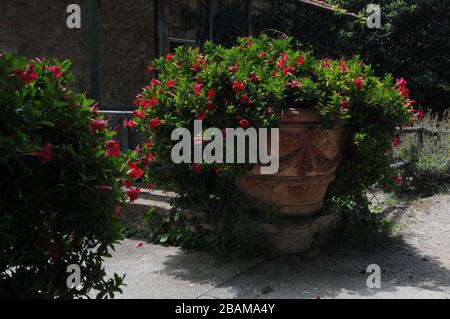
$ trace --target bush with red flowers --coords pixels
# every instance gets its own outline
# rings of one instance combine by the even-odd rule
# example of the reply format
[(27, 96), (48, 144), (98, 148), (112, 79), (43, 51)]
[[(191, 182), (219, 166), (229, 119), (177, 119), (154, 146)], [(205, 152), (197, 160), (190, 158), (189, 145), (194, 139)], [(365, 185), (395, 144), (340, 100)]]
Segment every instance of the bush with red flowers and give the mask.
[[(358, 57), (347, 60), (317, 59), (311, 53), (298, 50), (290, 38), (273, 39), (264, 35), (258, 38), (242, 38), (235, 47), (227, 48), (207, 42), (202, 50), (178, 48), (175, 54), (155, 60), (149, 68), (157, 74), (136, 98), (135, 103), (136, 109), (133, 123), (139, 130), (146, 143), (142, 148), (144, 154), (152, 153), (154, 161), (145, 168), (145, 178), (158, 187), (171, 189), (179, 195), (175, 205), (181, 209), (192, 208), (206, 212), (213, 230), (196, 230), (193, 236), (188, 236), (190, 243), (194, 242), (220, 252), (239, 249), (239, 239), (245, 238), (245, 221), (251, 209), (236, 189), (234, 182), (235, 177), (248, 169), (248, 165), (236, 164), (174, 164), (171, 159), (171, 149), (178, 141), (171, 141), (171, 133), (176, 127), (192, 128), (195, 119), (203, 119), (203, 129), (214, 127), (222, 129), (240, 127), (273, 127), (277, 125), (277, 116), (283, 107), (312, 108), (322, 116), (324, 127), (338, 120), (346, 122), (352, 134), (341, 166), (327, 196), (328, 205), (325, 209), (340, 207), (342, 203), (358, 203), (366, 206), (365, 190), (376, 182), (392, 186), (395, 173), (389, 168), (390, 160), (386, 155), (397, 127), (406, 125), (414, 119), (413, 101), (409, 100), (409, 92), (404, 79), (394, 80), (389, 74), (382, 78), (376, 77), (370, 66), (362, 63)], [(172, 233), (160, 234), (165, 239), (179, 233), (175, 228)], [(186, 218), (185, 229), (195, 229), (190, 223)]]
[[(90, 296), (96, 291), (99, 297), (111, 297), (120, 290), (123, 278), (116, 275), (112, 278), (107, 278), (103, 265), (103, 259), (109, 256), (108, 252), (122, 237), (122, 227), (117, 216), (125, 198), (118, 180), (125, 168), (121, 159), (118, 144), (113, 139), (115, 133), (107, 129), (107, 122), (99, 114), (94, 104), (83, 95), (72, 92), (70, 87), (75, 79), (69, 70), (70, 63), (66, 61), (27, 60), (5, 54), (0, 56), (0, 172), (0, 298), (74, 298)], [(72, 275), (69, 265), (79, 266), (80, 285), (76, 287), (71, 286), (67, 276)]]

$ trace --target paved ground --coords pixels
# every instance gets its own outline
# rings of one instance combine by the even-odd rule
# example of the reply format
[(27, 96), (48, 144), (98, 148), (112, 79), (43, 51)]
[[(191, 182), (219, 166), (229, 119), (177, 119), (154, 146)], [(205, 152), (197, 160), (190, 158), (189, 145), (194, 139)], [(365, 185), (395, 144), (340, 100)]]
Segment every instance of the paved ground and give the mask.
[[(217, 264), (215, 259), (207, 254), (182, 251), (176, 248), (164, 247), (147, 244), (135, 249), (136, 241), (126, 240), (116, 251), (107, 264), (108, 271), (126, 274), (126, 285), (122, 298), (330, 298), (450, 298), (450, 196), (439, 195), (435, 197), (419, 201), (408, 207), (396, 211), (394, 215), (399, 224), (395, 237), (384, 240), (381, 245), (369, 245), (364, 248), (348, 240), (334, 243), (328, 250), (313, 258), (289, 256), (274, 259), (254, 258), (221, 264)], [(366, 282), (368, 275), (365, 271), (369, 264), (378, 264), (382, 271), (382, 289), (368, 290)]]

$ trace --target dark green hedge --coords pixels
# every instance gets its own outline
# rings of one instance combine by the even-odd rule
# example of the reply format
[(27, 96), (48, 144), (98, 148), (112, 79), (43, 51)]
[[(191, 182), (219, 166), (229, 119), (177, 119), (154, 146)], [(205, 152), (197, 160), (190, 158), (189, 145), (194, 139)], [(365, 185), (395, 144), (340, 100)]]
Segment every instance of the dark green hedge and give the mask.
[[(381, 0), (376, 2), (382, 6), (382, 29), (370, 29), (356, 20), (348, 27), (349, 32), (344, 32), (345, 27), (339, 35), (340, 44), (355, 52), (359, 52), (365, 60), (371, 63), (378, 72), (383, 73), (388, 71), (399, 77), (402, 76), (408, 79), (413, 96), (423, 108), (429, 108), (439, 112), (450, 107), (450, 0)], [(329, 0), (353, 12), (364, 12), (368, 4), (374, 2), (370, 0)]]
[[(263, 32), (273, 35), (271, 29), (278, 30), (297, 39), (303, 45), (313, 49), (317, 56), (344, 57), (359, 54), (366, 62), (371, 63), (378, 74), (393, 73), (394, 77), (403, 77), (407, 79), (412, 93), (412, 98), (418, 101), (420, 107), (440, 112), (450, 107), (450, 0), (383, 0), (375, 1), (382, 7), (382, 29), (369, 29), (366, 25), (365, 12), (368, 4), (376, 3), (372, 0), (328, 0), (326, 1), (361, 16), (359, 17), (335, 13), (308, 5), (296, 0), (259, 0), (254, 2), (252, 17), (253, 34), (258, 35)], [(244, 8), (243, 1), (231, 0), (220, 0), (214, 18), (214, 41), (230, 46), (237, 37), (246, 34)], [(198, 19), (198, 23), (203, 24), (202, 19)]]

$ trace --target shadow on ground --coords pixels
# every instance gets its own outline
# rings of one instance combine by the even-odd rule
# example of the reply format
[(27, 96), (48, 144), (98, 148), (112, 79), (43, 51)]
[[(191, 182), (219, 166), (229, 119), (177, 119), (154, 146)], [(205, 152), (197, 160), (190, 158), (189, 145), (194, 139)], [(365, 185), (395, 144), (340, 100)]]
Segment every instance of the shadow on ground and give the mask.
[[(429, 205), (420, 206), (415, 212), (413, 207), (408, 207), (397, 216), (401, 221), (395, 236), (385, 236), (380, 240), (365, 242), (358, 238), (347, 236), (338, 238), (315, 258), (293, 255), (274, 258), (245, 258), (231, 262), (218, 263), (217, 259), (205, 253), (183, 251), (177, 248), (156, 246), (148, 244), (140, 248), (135, 248), (136, 241), (127, 240), (122, 244), (107, 265), (107, 270), (127, 275), (123, 298), (319, 298), (450, 298), (450, 220), (450, 196), (440, 197)], [(382, 289), (368, 290), (366, 269), (371, 263), (381, 266)]]
[[(386, 238), (382, 247), (364, 249), (361, 243), (337, 242), (315, 258), (309, 259), (294, 255), (258, 260), (229, 277), (216, 275), (222, 269), (226, 269), (229, 263), (213, 266), (217, 270), (212, 272), (207, 271), (216, 260), (209, 255), (183, 251), (167, 257), (161, 274), (202, 285), (208, 284), (214, 287), (196, 297), (225, 298), (315, 298), (378, 297), (429, 297), (450, 297), (450, 269), (432, 256), (424, 255), (400, 238)], [(372, 290), (367, 288), (367, 279), (369, 275), (366, 271), (369, 264), (378, 264), (381, 268), (382, 289)]]

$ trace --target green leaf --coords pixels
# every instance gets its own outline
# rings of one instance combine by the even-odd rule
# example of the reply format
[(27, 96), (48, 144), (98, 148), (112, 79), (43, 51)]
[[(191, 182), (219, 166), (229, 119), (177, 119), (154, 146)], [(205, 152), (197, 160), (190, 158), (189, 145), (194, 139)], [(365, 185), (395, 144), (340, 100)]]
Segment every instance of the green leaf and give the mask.
[(165, 234), (161, 236), (159, 241), (161, 242), (159, 243), (166, 243), (168, 240), (170, 236), (170, 234)]

